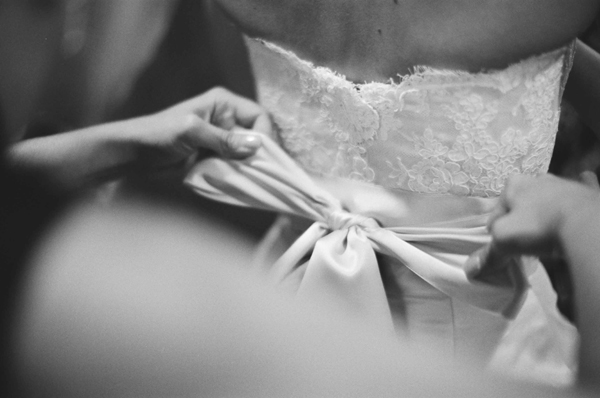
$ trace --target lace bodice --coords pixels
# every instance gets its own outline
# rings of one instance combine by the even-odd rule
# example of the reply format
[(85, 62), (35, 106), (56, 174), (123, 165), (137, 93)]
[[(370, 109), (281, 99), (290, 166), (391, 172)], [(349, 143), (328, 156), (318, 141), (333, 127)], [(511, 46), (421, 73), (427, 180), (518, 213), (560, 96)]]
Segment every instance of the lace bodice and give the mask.
[(269, 110), (279, 130), (279, 137), (284, 148), (307, 172), (322, 176), (359, 180), (389, 188), (423, 193), (486, 197), (498, 196), (510, 174), (539, 174), (547, 171), (557, 131), (562, 84), (572, 56), (572, 46), (529, 58), (502, 70), (473, 73), (419, 67), (411, 74), (401, 77), (400, 82), (355, 84), (330, 69), (316, 66), (273, 44), (261, 40), (247, 39), (260, 103)]

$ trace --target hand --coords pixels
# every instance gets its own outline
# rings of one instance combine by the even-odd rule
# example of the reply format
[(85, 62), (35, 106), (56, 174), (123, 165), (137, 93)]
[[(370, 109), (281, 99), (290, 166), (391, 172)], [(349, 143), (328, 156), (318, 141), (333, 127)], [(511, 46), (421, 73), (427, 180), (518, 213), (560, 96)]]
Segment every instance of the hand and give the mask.
[[(53, 189), (76, 189), (123, 177), (132, 172), (143, 173), (182, 166), (192, 159), (202, 150), (211, 150), (225, 157), (244, 157), (252, 155), (261, 145), (260, 133), (271, 133), (271, 125), (267, 113), (255, 103), (222, 89), (217, 88), (166, 110), (149, 116), (98, 125), (50, 136), (30, 139), (13, 144), (7, 149), (5, 157), (12, 170), (26, 178), (39, 175)], [(254, 132), (243, 132), (243, 128), (250, 128)]]
[(271, 134), (271, 123), (268, 115), (261, 107), (250, 100), (238, 96), (222, 88), (215, 88), (201, 95), (155, 114), (125, 122), (129, 124), (125, 136), (134, 143), (137, 167), (146, 170), (150, 169), (155, 170), (183, 164), (200, 151), (205, 149), (213, 151), (224, 157), (241, 158), (252, 155), (261, 145), (261, 139), (259, 134), (241, 131), (240, 127), (267, 134)]
[[(540, 255), (556, 253), (560, 249), (559, 238), (561, 231), (568, 219), (576, 214), (591, 211), (600, 201), (600, 191), (596, 188), (572, 181), (568, 181), (548, 174), (540, 177), (514, 176), (510, 178), (488, 223), (488, 228), (492, 236), (492, 243), (474, 253), (465, 264), (465, 272), (471, 277), (504, 266), (511, 256), (523, 254)], [(595, 181), (589, 174), (582, 177), (586, 181)]]

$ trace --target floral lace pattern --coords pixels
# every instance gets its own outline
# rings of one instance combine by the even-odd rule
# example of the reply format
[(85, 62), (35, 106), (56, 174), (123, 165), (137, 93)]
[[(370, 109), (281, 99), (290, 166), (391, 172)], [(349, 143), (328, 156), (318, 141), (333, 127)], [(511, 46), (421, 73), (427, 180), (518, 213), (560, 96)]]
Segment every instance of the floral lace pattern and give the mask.
[(316, 66), (273, 44), (258, 40), (247, 39), (255, 75), (260, 102), (270, 111), (279, 130), (283, 148), (309, 172), (323, 176), (353, 179), (376, 184), (391, 189), (402, 189), (420, 193), (486, 197), (498, 196), (510, 174), (539, 174), (547, 171), (558, 126), (560, 96), (570, 47), (526, 59), (503, 70), (475, 73), (420, 67), (397, 83), (372, 83), (356, 84), (327, 68)]

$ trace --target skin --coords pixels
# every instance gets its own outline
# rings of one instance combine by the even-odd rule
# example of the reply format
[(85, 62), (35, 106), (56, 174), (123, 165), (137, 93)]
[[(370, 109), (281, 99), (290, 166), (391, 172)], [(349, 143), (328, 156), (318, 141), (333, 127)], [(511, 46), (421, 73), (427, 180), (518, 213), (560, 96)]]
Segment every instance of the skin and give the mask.
[(355, 81), (386, 81), (406, 73), (417, 65), (466, 70), (473, 72), (504, 67), (519, 60), (563, 46), (589, 26), (598, 10), (600, 2), (593, 0), (570, 1), (566, 0), (545, 1), (541, 0), (486, 0), (482, 1), (462, 0), (316, 0), (214, 0), (246, 34), (275, 42), (320, 65), (331, 67)]
[(600, 191), (596, 177), (592, 179), (589, 175), (584, 177), (585, 185), (577, 182), (564, 180), (551, 175), (546, 175), (535, 178), (528, 176), (514, 176), (508, 181), (507, 186), (490, 220), (489, 227), (493, 240), (492, 245), (474, 254), (469, 262), (478, 264), (478, 271), (471, 270), (471, 275), (487, 272), (502, 264), (498, 259), (521, 254), (540, 255), (559, 252), (568, 262), (574, 285), (574, 296), (578, 319), (578, 327), (581, 337), (578, 378), (581, 386), (594, 389), (600, 388), (600, 343), (597, 338), (600, 322), (598, 318), (600, 311), (600, 303), (597, 297), (597, 287), (600, 280), (600, 268), (598, 264), (598, 240), (600, 236)]
[(154, 172), (181, 166), (194, 159), (198, 152), (207, 149), (226, 157), (242, 158), (253, 154), (261, 144), (259, 134), (235, 131), (236, 125), (264, 133), (270, 133), (270, 121), (265, 111), (253, 102), (221, 88), (216, 88), (194, 98), (152, 115), (118, 122), (104, 124), (60, 134), (21, 141), (9, 147), (5, 155), (9, 165), (18, 171), (47, 177), (54, 183), (67, 189), (76, 189), (125, 176), (131, 173)]

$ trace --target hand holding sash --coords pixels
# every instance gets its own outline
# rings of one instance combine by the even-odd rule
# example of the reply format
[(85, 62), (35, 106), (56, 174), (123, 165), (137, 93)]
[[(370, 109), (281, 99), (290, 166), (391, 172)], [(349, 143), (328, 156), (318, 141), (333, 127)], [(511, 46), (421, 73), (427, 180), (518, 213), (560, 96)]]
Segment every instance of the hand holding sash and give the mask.
[(274, 142), (267, 137), (262, 137), (263, 145), (254, 156), (240, 160), (211, 158), (198, 163), (188, 175), (185, 182), (199, 194), (226, 203), (291, 214), (314, 220), (314, 224), (286, 251), (273, 267), (278, 279), (284, 279), (307, 253), (312, 252), (298, 292), (298, 297), (309, 296), (340, 310), (391, 326), (391, 317), (375, 254), (379, 252), (395, 258), (441, 292), (480, 308), (512, 318), (518, 311), (524, 299), (528, 285), (525, 275), (516, 261), (493, 275), (486, 275), (485, 279), (469, 279), (462, 268), (446, 263), (408, 242), (448, 242), (459, 245), (471, 245), (476, 249), (490, 240), (488, 236), (463, 231), (459, 228), (382, 228), (375, 219), (350, 213), (343, 208), (339, 200), (320, 187)]

